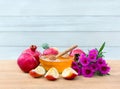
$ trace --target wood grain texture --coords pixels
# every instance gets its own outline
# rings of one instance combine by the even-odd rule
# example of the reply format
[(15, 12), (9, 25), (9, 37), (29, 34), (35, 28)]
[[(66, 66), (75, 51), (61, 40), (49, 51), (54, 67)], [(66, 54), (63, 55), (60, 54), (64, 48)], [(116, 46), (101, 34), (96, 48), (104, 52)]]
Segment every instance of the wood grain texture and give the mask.
[(0, 0), (0, 16), (11, 16), (9, 15), (14, 16), (21, 16), (21, 15), (23, 16), (28, 15), (26, 16), (33, 15), (120, 15), (120, 11), (119, 8), (120, 10), (119, 3), (120, 1), (118, 0), (87, 0), (73, 0), (75, 1), (71, 0), (40, 0), (35, 1), (33, 0)]
[[(120, 39), (120, 24), (119, 26), (120, 20), (120, 0), (35, 0), (0, 0), (0, 58), (3, 59), (16, 59), (20, 53), (25, 49), (22, 48), (25, 48), (32, 44), (35, 44), (39, 46), (43, 43), (46, 42), (53, 46), (59, 47), (59, 48), (63, 50), (68, 47), (74, 44), (78, 44), (80, 48), (86, 49), (91, 48), (98, 47), (105, 41), (107, 44), (107, 54), (108, 52), (107, 58), (109, 59), (110, 58), (119, 59)], [(41, 52), (41, 47), (40, 50)]]
[(10, 31), (87, 31), (85, 32), (94, 31), (120, 31), (120, 24), (119, 26), (120, 21), (120, 17), (116, 17), (112, 16), (114, 17), (104, 16), (30, 16), (26, 17), (22, 16), (21, 17), (17, 16), (12, 16), (12, 17), (7, 16), (3, 17), (4, 16), (0, 17), (0, 31), (7, 31), (5, 32)]
[(24, 32), (25, 31), (19, 32), (15, 31), (13, 32), (9, 31), (11, 32), (0, 32), (0, 58), (5, 59), (14, 59), (18, 58), (18, 57), (22, 51), (29, 47), (30, 45), (35, 44), (38, 46), (39, 50), (40, 51), (42, 52), (43, 50), (41, 46), (42, 44), (47, 42), (48, 43), (52, 46), (56, 47), (62, 51), (71, 46), (72, 45), (76, 44), (79, 45), (79, 49), (80, 48), (87, 52), (89, 50), (93, 48), (99, 48), (103, 42), (106, 42), (106, 47), (104, 51), (105, 53), (106, 51), (105, 55), (106, 59), (111, 59), (111, 58), (115, 59), (119, 59), (120, 52), (119, 54), (120, 46), (120, 38), (119, 36), (120, 32), (78, 32), (74, 31), (68, 32), (61, 31), (61, 32), (56, 31), (52, 32), (51, 31), (47, 32), (45, 31), (40, 32), (34, 31), (36, 32), (32, 31)]
[(23, 73), (19, 68), (17, 65), (16, 60), (0, 60), (0, 89), (120, 89), (120, 84), (119, 86), (120, 80), (120, 60), (109, 60), (108, 62), (111, 67), (111, 71), (109, 76), (102, 76), (104, 77), (96, 76), (91, 78), (87, 78), (80, 76), (76, 78), (77, 79), (71, 81), (67, 80), (65, 80), (62, 78), (61, 78), (56, 81), (49, 81), (42, 77), (42, 78), (35, 79), (30, 76), (26, 73)]
[(99, 46), (104, 42), (108, 43), (105, 45), (110, 46), (119, 46), (120, 44), (120, 32), (96, 32), (98, 31), (94, 32), (82, 32), (72, 31), (66, 32), (62, 31), (58, 32), (57, 31), (53, 32), (45, 32), (47, 31), (43, 32), (40, 31), (36, 32), (32, 31), (26, 32), (23, 31), (19, 32), (15, 31), (17, 32), (13, 32), (9, 31), (11, 32), (0, 32), (0, 46), (29, 46), (31, 44), (42, 45), (42, 44), (47, 42), (48, 43), (52, 45), (53, 46), (63, 46), (68, 47), (74, 44), (78, 44), (80, 46)]

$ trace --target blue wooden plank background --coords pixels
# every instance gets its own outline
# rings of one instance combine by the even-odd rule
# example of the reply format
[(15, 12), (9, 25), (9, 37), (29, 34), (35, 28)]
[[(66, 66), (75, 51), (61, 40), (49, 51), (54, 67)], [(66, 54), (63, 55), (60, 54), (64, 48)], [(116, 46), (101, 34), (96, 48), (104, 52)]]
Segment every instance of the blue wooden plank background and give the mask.
[(87, 52), (88, 49), (95, 48), (99, 48), (102, 43), (106, 41), (106, 48), (103, 50), (108, 53), (106, 53), (106, 59), (120, 59), (119, 55), (120, 55), (119, 51), (120, 49), (120, 1), (118, 0), (0, 0), (0, 59), (17, 59), (21, 52), (31, 44), (37, 44), (35, 45), (39, 46), (39, 49), (42, 53), (43, 49), (40, 46), (45, 42), (48, 42), (51, 46), (55, 46), (59, 48), (60, 50), (61, 51), (74, 44), (78, 44), (80, 48)]

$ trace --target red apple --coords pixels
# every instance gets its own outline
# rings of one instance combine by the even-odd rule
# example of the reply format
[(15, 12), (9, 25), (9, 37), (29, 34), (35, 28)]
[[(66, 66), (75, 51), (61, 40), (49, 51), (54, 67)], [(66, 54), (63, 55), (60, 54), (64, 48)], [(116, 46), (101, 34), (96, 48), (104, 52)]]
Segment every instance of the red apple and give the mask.
[(57, 80), (59, 78), (59, 74), (56, 68), (52, 67), (52, 69), (51, 67), (45, 75), (45, 78), (52, 81)]
[(62, 77), (65, 79), (70, 80), (74, 79), (77, 75), (78, 77), (78, 74), (75, 70), (70, 67), (69, 67), (65, 69), (64, 69), (62, 73)]
[(36, 68), (29, 71), (29, 73), (32, 77), (37, 78), (43, 76), (45, 73), (45, 69), (41, 66), (40, 66), (36, 67)]

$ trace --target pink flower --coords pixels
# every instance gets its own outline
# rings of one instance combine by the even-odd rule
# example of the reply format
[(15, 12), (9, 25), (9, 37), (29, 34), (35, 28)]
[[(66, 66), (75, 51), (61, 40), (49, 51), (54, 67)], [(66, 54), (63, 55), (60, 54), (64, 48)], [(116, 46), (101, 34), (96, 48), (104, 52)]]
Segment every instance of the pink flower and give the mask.
[(90, 64), (91, 67), (94, 72), (96, 72), (98, 69), (98, 65), (95, 63), (97, 62)]
[(89, 51), (89, 54), (93, 54), (98, 55), (98, 50), (97, 49), (93, 49)]
[(94, 73), (91, 67), (85, 66), (87, 67), (82, 67), (82, 75), (85, 77), (91, 77), (95, 74)]
[(102, 74), (108, 74), (109, 70), (110, 72), (110, 67), (106, 64), (102, 64), (104, 65), (99, 66), (99, 70), (101, 73)]
[(91, 62), (97, 61), (96, 60), (98, 55), (98, 51), (95, 49), (93, 49), (89, 51), (88, 57)]
[(80, 68), (77, 66), (73, 66), (72, 68), (79, 74), (77, 75), (81, 75), (81, 68)]
[(83, 65), (81, 66), (86, 66), (90, 63), (88, 58), (85, 54), (81, 54), (79, 58), (79, 62)]
[(77, 62), (72, 62), (72, 67), (74, 67), (78, 66)]
[(99, 50), (99, 53), (97, 49), (94, 49), (90, 50), (88, 54), (83, 53), (79, 54), (78, 55), (79, 51), (78, 53), (79, 50), (74, 50), (73, 54), (74, 53), (75, 53), (74, 56), (75, 56), (74, 61), (72, 64), (72, 68), (79, 74), (77, 75), (83, 75), (85, 77), (90, 77), (94, 76), (94, 74), (100, 75), (104, 75), (108, 74), (109, 71), (110, 73), (110, 68), (107, 64), (105, 60), (102, 58), (102, 54), (100, 52), (102, 52), (101, 49), (102, 51), (104, 44)]
[(97, 55), (93, 54), (89, 54), (88, 57), (91, 62), (95, 62), (97, 57)]
[(77, 75), (81, 75), (81, 69), (78, 64), (77, 62), (72, 62), (72, 68), (79, 74)]
[(100, 66), (107, 63), (106, 62), (103, 58), (98, 58), (97, 61), (97, 65)]

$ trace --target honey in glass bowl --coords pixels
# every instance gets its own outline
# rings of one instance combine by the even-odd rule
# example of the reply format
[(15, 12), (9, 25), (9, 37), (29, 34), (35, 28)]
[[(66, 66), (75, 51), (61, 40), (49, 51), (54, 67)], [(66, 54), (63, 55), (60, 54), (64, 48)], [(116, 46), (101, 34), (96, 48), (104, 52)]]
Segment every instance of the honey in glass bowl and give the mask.
[(69, 56), (65, 57), (58, 57), (58, 58), (54, 60), (50, 60), (49, 57), (43, 56), (40, 58), (40, 64), (48, 71), (51, 67), (55, 67), (58, 71), (60, 73), (62, 73), (63, 70), (68, 67), (71, 67), (71, 65), (73, 61), (73, 57)]

